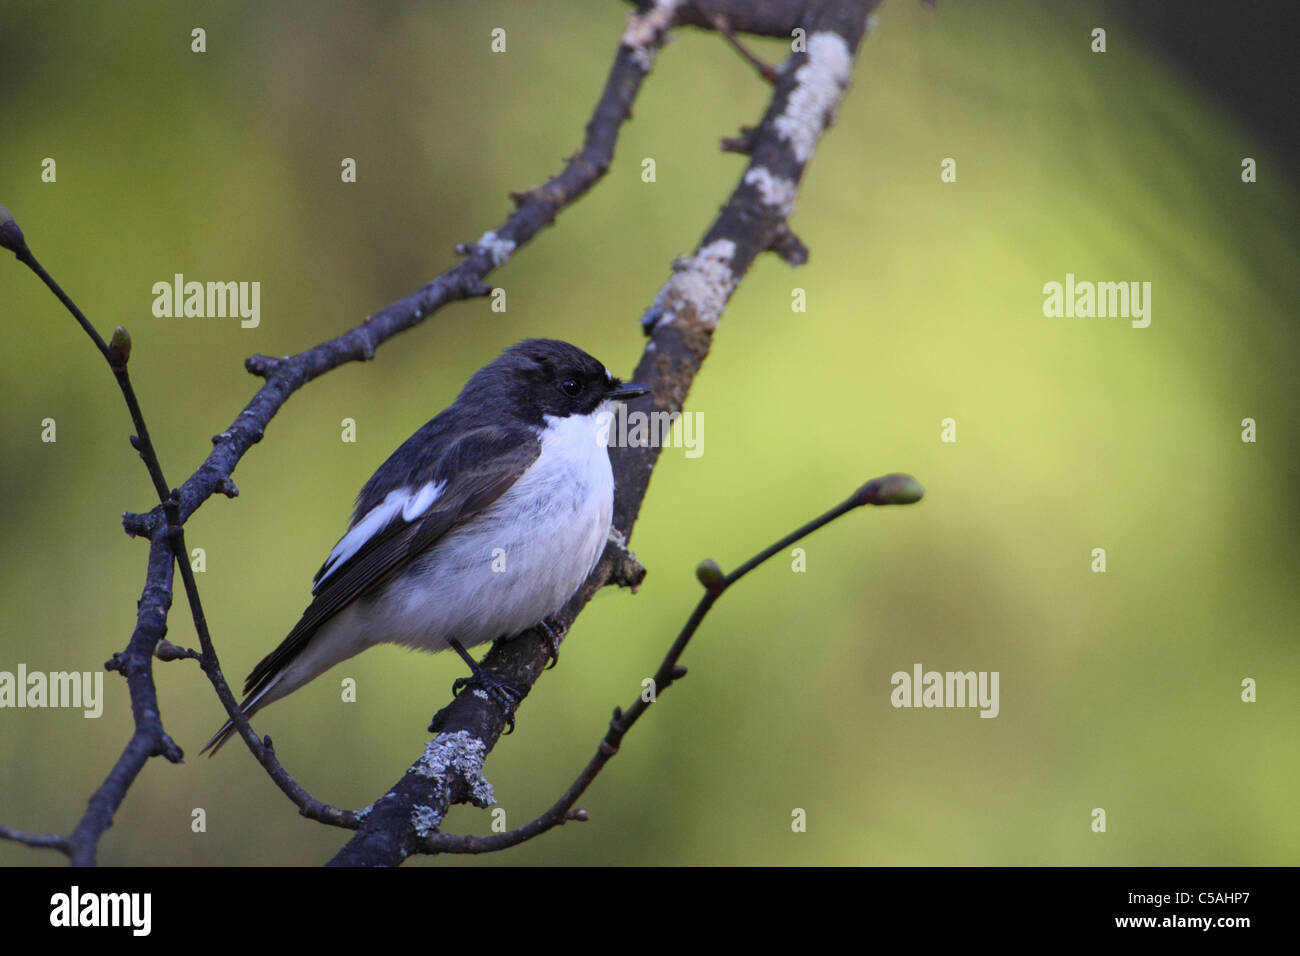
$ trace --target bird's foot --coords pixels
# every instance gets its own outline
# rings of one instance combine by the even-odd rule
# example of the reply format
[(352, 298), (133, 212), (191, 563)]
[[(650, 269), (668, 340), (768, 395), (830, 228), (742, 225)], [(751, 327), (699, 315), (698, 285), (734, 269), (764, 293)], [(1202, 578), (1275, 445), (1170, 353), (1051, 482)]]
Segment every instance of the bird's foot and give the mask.
[(453, 696), (459, 696), (460, 692), (467, 688), (471, 688), (483, 691), (487, 698), (501, 709), (506, 721), (505, 734), (512, 733), (515, 727), (515, 710), (526, 694), (519, 686), (488, 674), (479, 668), (477, 673), (469, 677), (461, 677), (454, 681), (452, 690)]
[(558, 665), (559, 639), (564, 628), (552, 617), (548, 617), (539, 622), (537, 626), (541, 631), (546, 641), (548, 648), (546, 669), (550, 669)]
[[(487, 673), (468, 653), (458, 641), (452, 640), (448, 643), (462, 658), (472, 671), (471, 677), (462, 677), (455, 680), (452, 689), (453, 696), (459, 696), (461, 692), (467, 688), (480, 689), (490, 701), (500, 708), (506, 720), (506, 734), (512, 733), (515, 726), (514, 712), (526, 694), (526, 689), (515, 684)], [(435, 730), (436, 719), (428, 726), (431, 732)]]

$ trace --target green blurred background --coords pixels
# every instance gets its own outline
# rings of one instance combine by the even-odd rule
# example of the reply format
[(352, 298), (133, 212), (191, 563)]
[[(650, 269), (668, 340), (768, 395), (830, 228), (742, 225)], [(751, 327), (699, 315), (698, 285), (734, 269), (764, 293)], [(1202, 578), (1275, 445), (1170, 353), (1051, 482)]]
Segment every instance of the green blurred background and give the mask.
[[(700, 594), (691, 570), (705, 556), (731, 568), (878, 473), (910, 471), (928, 488), (920, 506), (853, 513), (808, 540), (806, 573), (777, 557), (719, 603), (687, 653), (690, 676), (656, 704), (582, 802), (593, 817), (498, 856), (441, 863), (1296, 864), (1300, 654), (1297, 650), (1296, 185), (1271, 65), (1233, 31), (1285, 32), (1232, 11), (1178, 22), (1240, 48), (1230, 85), (1187, 73), (1185, 45), (1116, 4), (889, 4), (859, 57), (851, 90), (807, 174), (793, 224), (813, 254), (800, 271), (764, 256), (733, 297), (687, 407), (705, 415), (704, 455), (664, 452), (631, 543), (651, 572), (638, 595), (608, 589), (589, 606), (487, 767), (511, 827), (549, 806), (592, 753), (613, 705), (630, 703)], [(334, 335), (452, 265), (452, 248), (501, 222), (509, 191), (540, 183), (577, 147), (626, 20), (620, 4), (76, 4), (0, 8), (0, 192), (39, 257), (104, 333), (124, 323), (134, 335), (133, 375), (169, 480), (179, 485), (255, 390), (245, 356), (293, 353)], [(295, 395), (235, 472), (240, 498), (211, 500), (188, 525), (189, 544), (207, 552), (200, 588), (232, 684), (284, 636), (308, 600), (311, 576), (344, 527), (356, 489), (400, 441), (452, 399), (470, 373), (525, 335), (568, 338), (626, 374), (642, 348), (638, 322), (677, 254), (691, 251), (744, 166), (717, 141), (759, 118), (770, 92), (716, 35), (679, 31), (643, 88), (607, 179), (490, 279), (508, 290), (508, 312), (463, 302)], [(40, 282), (6, 254), (0, 268), (3, 482), (0, 670), (95, 670), (129, 638), (147, 547), (121, 534), (119, 512), (148, 509), (153, 492), (126, 438), (130, 423), (103, 360)], [(102, 844), (101, 862), (119, 864), (318, 864), (347, 836), (300, 818), (238, 743), (210, 761), (193, 756), (224, 715), (196, 665), (156, 666), (164, 723), (190, 759), (147, 765)], [(461, 663), (384, 647), (350, 661), (259, 717), (288, 769), (322, 801), (358, 808), (381, 794), (418, 754)], [(0, 821), (30, 830), (69, 832), (130, 734), (125, 683), (108, 674), (103, 718), (62, 710), (0, 710)], [(193, 279), (261, 281), (261, 327), (244, 331), (234, 319), (154, 319), (150, 286), (179, 272)], [(1002, 711), (892, 709), (890, 675), (920, 662), (928, 669), (1000, 671)], [(1085, 279), (1152, 282), (1152, 324), (1042, 316), (1044, 282)], [(446, 821), (449, 832), (488, 832), (489, 813), (461, 806)], [(0, 842), (0, 864), (58, 864), (59, 856)], [(171, 640), (197, 645), (183, 597), (171, 613)], [(1108, 53), (1088, 51), (1093, 26), (1108, 28)], [(340, 184), (341, 158), (357, 158), (359, 182)], [(1243, 156), (1259, 161), (1259, 183), (1239, 181)], [(507, 53), (489, 52), (491, 28), (507, 29)], [(341, 678), (358, 680), (358, 702), (340, 702)], [(207, 29), (207, 53), (190, 53), (192, 27)], [(940, 183), (942, 158), (957, 159), (958, 182)], [(1258, 680), (1258, 703), (1240, 702), (1244, 677)], [(1258, 443), (1240, 441), (1242, 418), (1258, 421)], [(39, 181), (45, 156), (57, 159), (57, 184)], [(341, 419), (357, 420), (357, 443), (340, 442)], [(1090, 832), (1092, 808), (1107, 810), (1107, 833)], [(641, 158), (657, 160), (657, 183), (641, 182)], [(807, 290), (808, 312), (791, 313), (792, 288)], [(1090, 572), (1095, 547), (1107, 549), (1108, 573)], [(57, 444), (39, 440), (45, 417), (57, 419)], [(952, 417), (959, 441), (940, 442), (940, 420)], [(791, 832), (792, 809), (807, 810), (807, 833)], [(206, 810), (207, 832), (191, 832), (193, 809)], [(754, 41), (774, 61), (782, 44)]]

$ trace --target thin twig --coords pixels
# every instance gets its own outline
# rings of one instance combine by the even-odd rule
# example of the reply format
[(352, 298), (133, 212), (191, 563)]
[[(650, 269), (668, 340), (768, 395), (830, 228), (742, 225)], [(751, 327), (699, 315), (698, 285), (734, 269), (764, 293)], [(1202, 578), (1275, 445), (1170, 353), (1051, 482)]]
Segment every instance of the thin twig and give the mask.
[(168, 520), (167, 532), (171, 539), (202, 650), (200, 665), (245, 742), (276, 785), (297, 805), (302, 816), (330, 825), (354, 829), (359, 821), (354, 813), (324, 803), (316, 799), (289, 774), (277, 759), (269, 737), (264, 740), (256, 735), (225, 680), (207, 624), (193, 571), (188, 562), (183, 530), (178, 517), (179, 506), (174, 496), (169, 496), (163, 507)]
[(714, 561), (704, 561), (697, 567), (697, 575), (706, 591), (657, 669), (647, 694), (644, 690), (627, 710), (615, 708), (607, 731), (590, 761), (572, 784), (553, 806), (537, 818), (514, 830), (489, 836), (465, 836), (439, 833), (427, 837), (420, 847), (427, 853), (482, 853), (500, 850), (516, 845), (572, 820), (586, 821), (588, 812), (573, 807), (611, 758), (618, 753), (623, 738), (635, 723), (672, 684), (687, 673), (679, 661), (708, 612), (725, 591), (758, 566), (803, 538), (855, 508), (865, 505), (911, 504), (921, 499), (923, 490), (917, 481), (908, 475), (892, 474), (869, 482), (842, 503), (787, 535), (725, 576)]
[(111, 346), (104, 340), (75, 303), (33, 255), (21, 230), (8, 211), (0, 206), (0, 212), (6, 220), (11, 232), (2, 246), (13, 251), (17, 259), (34, 272), (68, 310), (95, 344), (113, 371), (130, 413), (136, 432), (132, 442), (144, 461), (160, 501), (165, 500), (168, 494), (168, 487), (125, 366), (130, 354), (131, 340), (125, 329), (120, 326), (114, 333)]
[(769, 83), (774, 84), (778, 76), (777, 70), (752, 52), (737, 38), (725, 14), (709, 12), (699, 0), (691, 0), (691, 4), (712, 26), (715, 31), (721, 34), (738, 53), (755, 68), (761, 77)]
[(57, 834), (33, 834), (18, 830), (0, 823), (0, 839), (8, 840), (36, 848), (54, 849), (67, 855), (71, 854), (71, 846), (68, 838)]
[[(108, 363), (123, 395), (136, 432), (131, 439), (159, 492), (168, 521), (165, 526), (152, 529), (149, 568), (138, 612), (137, 627), (125, 651), (115, 655), (106, 668), (121, 672), (128, 682), (135, 725), (135, 732), (105, 781), (93, 796), (72, 835), (28, 845), (60, 849), (77, 865), (94, 864), (98, 844), (139, 771), (150, 757), (160, 755), (179, 763), (183, 753), (163, 728), (152, 672), (152, 659), (166, 632), (166, 614), (170, 605), (173, 561), (179, 566), (204, 652), (201, 658), (210, 677), (215, 673), (231, 707), (238, 707), (221, 677), (186, 548), (182, 529), (177, 521), (174, 492), (170, 492), (127, 371), (132, 341), (125, 328), (118, 327), (107, 344), (77, 305), (35, 257), (9, 211), (0, 206), (0, 246), (9, 249), (46, 284), (87, 333)], [(254, 750), (272, 778), (300, 808), (302, 814), (338, 826), (356, 826), (355, 815), (318, 802), (286, 773), (267, 747), (257, 740)]]

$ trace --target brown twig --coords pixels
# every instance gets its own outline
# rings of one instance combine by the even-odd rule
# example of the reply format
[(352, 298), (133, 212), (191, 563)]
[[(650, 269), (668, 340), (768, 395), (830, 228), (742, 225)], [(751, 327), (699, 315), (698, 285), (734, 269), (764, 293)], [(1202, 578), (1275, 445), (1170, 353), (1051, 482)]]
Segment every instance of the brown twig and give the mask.
[(739, 54), (756, 69), (760, 76), (770, 84), (775, 84), (778, 75), (776, 69), (753, 53), (741, 42), (732, 29), (726, 15), (719, 13), (712, 13), (705, 8), (701, 0), (690, 0), (692, 6), (708, 21), (715, 31), (722, 35)]

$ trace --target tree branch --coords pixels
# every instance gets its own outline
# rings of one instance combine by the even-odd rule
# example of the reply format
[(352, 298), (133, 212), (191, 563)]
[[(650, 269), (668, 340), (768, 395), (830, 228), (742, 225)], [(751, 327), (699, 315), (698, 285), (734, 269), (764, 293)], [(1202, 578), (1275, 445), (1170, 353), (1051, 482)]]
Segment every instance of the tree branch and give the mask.
[[(651, 386), (651, 394), (632, 403), (629, 410), (680, 411), (691, 384), (708, 353), (713, 332), (730, 296), (757, 256), (781, 241), (802, 174), (849, 81), (853, 57), (879, 0), (722, 3), (712, 12), (727, 16), (734, 28), (789, 36), (787, 28), (802, 27), (808, 40), (804, 51), (793, 54), (783, 66), (765, 115), (752, 134), (750, 162), (738, 185), (692, 256), (680, 259), (641, 321), (649, 340), (630, 380)], [(492, 790), (482, 776), (482, 764), (504, 730), (505, 716), (489, 700), (462, 693), (436, 715), (429, 729), (440, 732), (402, 778), (371, 806), (351, 841), (330, 861), (330, 865), (398, 865), (410, 854), (420, 852), (453, 803), (487, 804)], [(629, 538), (660, 449), (653, 446), (610, 449), (615, 479), (614, 529), (623, 542)], [(547, 661), (547, 640), (536, 628), (508, 642), (498, 642), (480, 663), (485, 671), (520, 687), (531, 688)], [(698, 22), (694, 6), (667, 0), (631, 17), (618, 55), (621, 59), (632, 45), (674, 25)], [(612, 543), (583, 587), (555, 619), (560, 639), (595, 592), (611, 580), (614, 568), (623, 562), (622, 548)], [(786, 20), (777, 16), (778, 6), (788, 13)]]
[(870, 481), (841, 504), (789, 534), (725, 576), (715, 562), (707, 559), (697, 567), (697, 576), (706, 591), (657, 669), (649, 689), (642, 692), (628, 709), (615, 708), (609, 726), (594, 755), (574, 782), (551, 808), (537, 818), (514, 830), (490, 836), (465, 836), (439, 833), (428, 836), (419, 846), (420, 852), (470, 854), (498, 851), (517, 845), (572, 820), (586, 821), (590, 815), (584, 810), (573, 807), (608, 762), (618, 753), (623, 738), (635, 723), (672, 684), (687, 673), (678, 663), (709, 610), (727, 589), (768, 559), (851, 510), (864, 505), (912, 504), (921, 499), (923, 491), (918, 483), (908, 475), (893, 474)]
[(302, 814), (332, 825), (355, 827), (357, 816), (314, 800), (278, 763), (269, 739), (257, 739), (227, 685), (208, 631), (184, 543), (183, 524), (214, 492), (236, 497), (232, 472), (291, 394), (311, 380), (350, 361), (370, 359), (378, 345), (421, 322), (448, 302), (491, 293), (482, 280), (597, 182), (609, 169), (617, 136), (663, 37), (662, 31), (651, 31), (642, 44), (620, 51), (586, 129), (583, 146), (559, 174), (532, 190), (514, 196), (516, 209), (497, 230), (485, 233), (478, 242), (458, 248), (467, 258), (416, 292), (386, 307), (350, 331), (295, 356), (276, 359), (255, 355), (245, 362), (247, 370), (267, 380), (228, 429), (213, 438), (213, 452), (179, 489), (169, 490), (126, 371), (132, 341), (121, 327), (107, 344), (76, 305), (31, 254), (22, 231), (8, 210), (0, 205), (0, 243), (39, 276), (78, 321), (114, 371), (136, 428), (131, 442), (143, 458), (161, 502), (147, 513), (123, 513), (123, 526), (129, 535), (149, 537), (151, 548), (136, 630), (126, 650), (108, 663), (127, 677), (137, 730), (70, 838), (40, 837), (4, 826), (0, 837), (67, 852), (75, 863), (94, 863), (98, 841), (145, 761), (158, 752), (177, 762), (182, 752), (163, 730), (152, 679), (152, 656), (164, 639), (172, 592), (172, 565), (161, 556), (174, 550), (202, 646), (201, 664), (238, 731), (275, 783), (297, 804)]
[[(198, 657), (229, 709), (237, 706), (222, 677), (207, 627), (179, 521), (175, 492), (167, 492), (167, 484), (127, 371), (132, 342), (126, 328), (118, 327), (107, 344), (73, 301), (34, 256), (12, 215), (0, 206), (0, 246), (9, 249), (43, 281), (71, 313), (99, 349), (116, 377), (136, 430), (130, 442), (137, 449), (163, 501), (166, 524), (151, 529), (151, 547), (145, 590), (139, 604), (137, 628), (126, 650), (110, 659), (105, 668), (119, 671), (127, 678), (135, 725), (134, 735), (106, 780), (90, 801), (87, 810), (70, 838), (21, 835), (11, 837), (32, 846), (60, 849), (77, 865), (94, 864), (98, 843), (146, 760), (160, 754), (172, 762), (181, 762), (182, 751), (163, 729), (152, 672), (152, 660), (163, 644), (172, 594), (173, 559), (179, 565), (196, 626), (204, 651), (202, 655), (168, 652), (168, 657)], [(249, 744), (274, 780), (298, 804), (302, 813), (327, 823), (355, 827), (356, 816), (316, 801), (282, 769), (269, 749), (254, 737)]]
[(90, 798), (87, 810), (69, 838), (70, 859), (74, 866), (95, 864), (99, 839), (112, 824), (113, 818), (135, 778), (151, 756), (162, 755), (172, 762), (180, 762), (181, 750), (163, 730), (152, 672), (153, 648), (166, 634), (166, 616), (171, 604), (173, 556), (170, 543), (161, 532), (150, 543), (147, 580), (138, 607), (136, 628), (124, 652), (117, 654), (105, 665), (107, 669), (119, 671), (127, 680), (135, 726), (132, 736), (102, 785)]
[[(264, 768), (307, 817), (359, 831), (334, 862), (395, 863), (410, 852), (421, 852), (451, 802), (487, 803), (492, 791), (481, 776), (482, 761), (502, 732), (503, 716), (495, 707), (469, 693), (457, 698), (434, 718), (440, 732), (405, 780), (368, 809), (355, 815), (321, 803), (296, 784), (243, 718), (222, 674), (185, 549), (183, 523), (214, 493), (237, 496), (232, 472), (291, 394), (315, 378), (350, 361), (370, 359), (378, 346), (450, 302), (491, 292), (483, 279), (601, 178), (609, 167), (618, 131), (670, 28), (691, 25), (786, 37), (801, 28), (808, 44), (782, 65), (767, 114), (744, 143), (752, 161), (735, 191), (693, 255), (679, 260), (642, 322), (649, 340), (634, 377), (654, 389), (643, 402), (660, 411), (678, 411), (709, 348), (713, 330), (733, 290), (760, 252), (772, 249), (794, 264), (806, 259), (806, 250), (786, 226), (802, 172), (849, 79), (852, 58), (878, 0), (711, 0), (705, 17), (695, 3), (658, 0), (631, 17), (600, 99), (587, 126), (583, 146), (558, 175), (529, 191), (511, 195), (517, 206), (501, 227), (460, 248), (466, 259), (424, 287), (377, 312), (354, 329), (290, 358), (250, 357), (245, 367), (267, 380), (228, 429), (213, 438), (213, 450), (181, 487), (169, 490), (126, 370), (132, 343), (121, 327), (107, 343), (31, 254), (14, 219), (0, 206), (0, 243), (36, 272), (77, 319), (113, 369), (136, 430), (131, 442), (141, 454), (161, 503), (146, 513), (122, 515), (126, 532), (150, 538), (149, 559), (134, 632), (125, 650), (106, 664), (127, 678), (136, 725), (132, 737), (70, 837), (35, 835), (0, 826), (0, 837), (65, 852), (75, 864), (94, 863), (99, 841), (144, 763), (157, 754), (179, 762), (182, 753), (162, 727), (152, 675), (152, 658), (197, 657), (239, 731)], [(616, 485), (615, 536), (624, 540), (631, 533), (659, 448), (612, 449)], [(499, 644), (485, 659), (486, 669), (529, 688), (545, 666), (545, 642), (539, 638)], [(636, 584), (645, 573), (621, 545), (611, 544), (592, 576), (559, 617), (563, 632), (598, 588), (609, 582)], [(164, 642), (173, 588), (174, 561), (178, 561), (203, 653), (184, 652)]]

